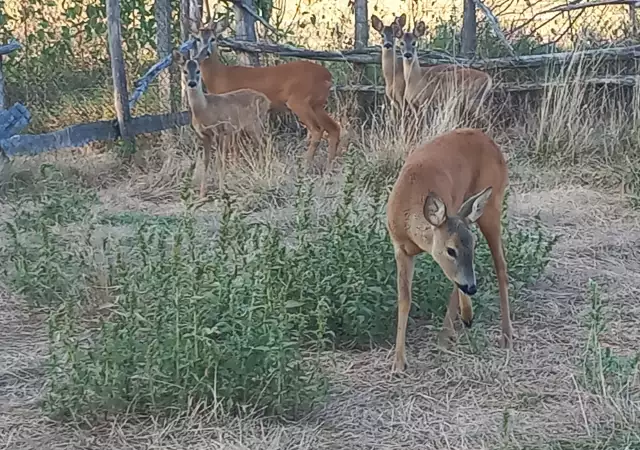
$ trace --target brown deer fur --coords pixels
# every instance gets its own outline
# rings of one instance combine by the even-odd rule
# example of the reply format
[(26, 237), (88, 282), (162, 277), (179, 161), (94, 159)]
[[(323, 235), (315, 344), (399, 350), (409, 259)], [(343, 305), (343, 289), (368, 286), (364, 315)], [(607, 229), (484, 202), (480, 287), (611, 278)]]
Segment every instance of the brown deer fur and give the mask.
[(199, 48), (208, 47), (211, 55), (201, 62), (203, 82), (209, 92), (219, 94), (245, 88), (256, 90), (266, 95), (272, 103), (272, 109), (280, 110), (288, 108), (295, 113), (303, 125), (308, 129), (309, 139), (307, 154), (307, 166), (311, 165), (318, 146), (326, 130), (328, 137), (328, 164), (330, 164), (338, 154), (338, 147), (340, 140), (340, 125), (329, 116), (325, 109), (332, 84), (332, 75), (324, 66), (308, 61), (296, 61), (273, 66), (262, 67), (226, 66), (220, 61), (217, 43), (220, 33), (229, 25), (225, 19), (216, 22), (212, 19), (207, 27), (197, 30), (197, 37)]
[(460, 304), (462, 321), (471, 327), (473, 313), (470, 296), (477, 292), (473, 261), (475, 240), (470, 224), (476, 222), (487, 241), (492, 255), (498, 281), (501, 311), (502, 346), (511, 346), (512, 332), (509, 309), (507, 272), (501, 237), (501, 207), (508, 180), (507, 166), (501, 150), (485, 133), (477, 129), (457, 129), (441, 135), (414, 150), (407, 158), (393, 187), (387, 205), (387, 227), (394, 247), (397, 270), (398, 298), (398, 318), (394, 370), (403, 371), (406, 365), (405, 350), (405, 338), (408, 315), (411, 304), (411, 289), (415, 256), (423, 252), (429, 253), (454, 285), (440, 335), (440, 343), (445, 346), (454, 333), (454, 324)]
[(424, 22), (419, 21), (413, 32), (404, 32), (396, 30), (396, 35), (400, 40), (400, 45), (403, 58), (403, 69), (405, 81), (404, 99), (416, 113), (425, 105), (432, 101), (439, 101), (446, 100), (461, 94), (463, 99), (470, 109), (477, 113), (481, 104), (492, 87), (492, 78), (486, 73), (478, 70), (450, 65), (439, 65), (428, 67), (420, 67), (417, 52), (417, 40), (425, 34), (426, 28)]
[(181, 63), (184, 75), (187, 81), (187, 94), (192, 120), (192, 126), (203, 142), (203, 160), (204, 172), (199, 195), (206, 196), (206, 176), (211, 156), (213, 141), (221, 141), (221, 137), (234, 137), (241, 133), (247, 134), (255, 143), (262, 137), (271, 102), (264, 94), (250, 89), (241, 89), (223, 94), (204, 94), (202, 87), (201, 69), (199, 62), (209, 56), (208, 49), (204, 48), (196, 59), (187, 59), (180, 53), (174, 50), (173, 58)]

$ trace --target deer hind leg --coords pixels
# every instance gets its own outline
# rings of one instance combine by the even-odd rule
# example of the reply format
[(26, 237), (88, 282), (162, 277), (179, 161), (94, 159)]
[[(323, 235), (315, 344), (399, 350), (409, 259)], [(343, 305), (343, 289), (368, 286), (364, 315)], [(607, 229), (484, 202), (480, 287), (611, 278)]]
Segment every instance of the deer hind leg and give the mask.
[(408, 317), (411, 305), (411, 295), (412, 281), (414, 269), (414, 257), (406, 253), (403, 249), (396, 247), (395, 252), (395, 257), (397, 270), (398, 312), (395, 357), (392, 369), (393, 372), (403, 372), (407, 366), (406, 362), (405, 347), (406, 332)]
[(208, 169), (210, 162), (212, 147), (212, 136), (208, 134), (202, 135), (203, 145), (203, 170), (200, 188), (200, 197), (205, 199), (207, 191)]
[(323, 107), (317, 107), (315, 110), (316, 116), (319, 124), (327, 133), (328, 139), (328, 153), (327, 168), (331, 165), (338, 153), (338, 148), (340, 141), (341, 126), (327, 113)]
[(302, 102), (288, 102), (287, 105), (297, 116), (302, 124), (308, 129), (308, 138), (309, 142), (306, 157), (306, 164), (307, 170), (309, 170), (314, 159), (316, 151), (323, 136), (323, 129), (318, 120), (315, 112), (308, 103)]
[(496, 196), (494, 201), (490, 204), (486, 206), (482, 216), (477, 220), (481, 231), (487, 240), (492, 256), (493, 260), (499, 287), (501, 318), (501, 332), (500, 345), (504, 348), (511, 348), (513, 339), (510, 312), (508, 290), (508, 280), (506, 262), (504, 255), (501, 234), (501, 208), (497, 205), (501, 205), (502, 196)]

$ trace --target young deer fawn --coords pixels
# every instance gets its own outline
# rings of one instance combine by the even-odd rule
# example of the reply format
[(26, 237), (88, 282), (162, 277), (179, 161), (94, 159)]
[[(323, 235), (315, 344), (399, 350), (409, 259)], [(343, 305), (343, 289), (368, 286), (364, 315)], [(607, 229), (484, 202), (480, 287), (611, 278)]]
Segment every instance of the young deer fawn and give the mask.
[(387, 226), (394, 247), (397, 271), (398, 315), (394, 371), (403, 372), (406, 366), (405, 349), (406, 328), (411, 302), (411, 290), (415, 256), (423, 252), (429, 253), (454, 285), (450, 298), (439, 340), (442, 346), (447, 346), (454, 333), (454, 323), (460, 306), (461, 319), (468, 328), (472, 325), (473, 311), (470, 297), (477, 291), (474, 263), (475, 237), (471, 229), (472, 223), (477, 223), (490, 248), (498, 281), (501, 311), (502, 347), (511, 346), (512, 332), (509, 309), (507, 272), (501, 237), (501, 213), (503, 197), (508, 183), (507, 167), (501, 151), (491, 138), (479, 129), (456, 129), (439, 136), (416, 149), (408, 156), (392, 189), (387, 206)]
[(416, 24), (413, 32), (404, 32), (396, 27), (396, 35), (400, 40), (400, 45), (403, 58), (403, 70), (405, 81), (404, 99), (416, 113), (426, 104), (434, 100), (444, 100), (461, 94), (467, 106), (477, 113), (485, 97), (492, 88), (492, 78), (484, 72), (469, 68), (458, 67), (449, 64), (426, 67), (420, 67), (417, 52), (417, 40), (425, 35), (426, 27), (425, 22), (421, 21)]
[(198, 52), (205, 48), (209, 49), (210, 56), (201, 62), (203, 83), (209, 92), (219, 94), (244, 88), (256, 90), (266, 95), (272, 103), (272, 109), (279, 110), (289, 109), (296, 114), (300, 121), (308, 130), (309, 141), (306, 159), (308, 168), (311, 165), (320, 142), (326, 131), (328, 136), (328, 166), (332, 163), (337, 155), (341, 129), (339, 124), (331, 118), (325, 109), (332, 85), (332, 75), (324, 66), (308, 61), (295, 61), (273, 66), (262, 67), (228, 66), (221, 63), (217, 43), (223, 30), (228, 26), (227, 17), (215, 22), (215, 15), (205, 27), (193, 30), (198, 46)]
[(371, 17), (371, 22), (373, 29), (380, 33), (383, 41), (381, 55), (382, 72), (385, 83), (385, 92), (390, 101), (399, 109), (403, 110), (405, 83), (402, 58), (396, 56), (395, 47), (395, 37), (402, 29), (406, 23), (406, 15), (404, 14), (395, 18), (391, 24), (385, 26), (379, 17), (374, 14)]
[(200, 61), (210, 56), (207, 48), (203, 48), (196, 59), (185, 58), (178, 50), (173, 50), (173, 58), (180, 63), (188, 86), (187, 94), (192, 120), (192, 125), (196, 132), (203, 142), (203, 175), (200, 188), (200, 196), (204, 197), (206, 193), (207, 172), (211, 156), (213, 141), (220, 143), (224, 137), (234, 137), (241, 133), (246, 133), (256, 144), (262, 137), (270, 106), (270, 101), (264, 94), (250, 89), (240, 89), (224, 94), (207, 94), (203, 93)]

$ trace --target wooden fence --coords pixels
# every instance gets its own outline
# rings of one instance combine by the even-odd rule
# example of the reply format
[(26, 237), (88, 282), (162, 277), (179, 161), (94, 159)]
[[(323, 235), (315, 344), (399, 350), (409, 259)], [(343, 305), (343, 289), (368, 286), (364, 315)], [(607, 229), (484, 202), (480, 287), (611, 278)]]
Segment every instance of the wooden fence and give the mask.
[[(155, 132), (190, 124), (190, 115), (187, 111), (132, 117), (131, 111), (153, 81), (172, 64), (172, 55), (165, 47), (161, 53), (165, 55), (136, 81), (130, 97), (127, 91), (127, 84), (122, 53), (119, 0), (107, 0), (108, 36), (112, 70), (116, 116), (114, 120), (78, 124), (53, 132), (35, 135), (16, 134), (29, 123), (30, 114), (19, 102), (7, 110), (0, 111), (0, 152), (3, 156), (32, 155), (63, 148), (79, 147), (95, 141), (110, 141), (121, 139), (134, 143), (134, 135)], [(511, 57), (482, 60), (471, 58), (455, 57), (436, 51), (422, 52), (419, 56), (421, 63), (427, 65), (446, 63), (482, 69), (531, 68), (542, 67), (552, 64), (566, 64), (572, 61), (590, 59), (601, 61), (621, 60), (635, 60), (640, 57), (640, 45), (626, 47), (517, 57), (513, 51)], [(274, 54), (284, 57), (294, 57), (322, 61), (341, 61), (359, 65), (380, 64), (380, 48), (367, 46), (369, 36), (363, 37), (363, 27), (357, 25), (358, 48), (344, 51), (317, 51), (285, 45), (269, 44), (227, 39), (222, 40), (221, 47), (247, 55)], [(637, 76), (616, 76), (580, 81), (600, 85), (612, 84), (632, 87), (639, 81)], [(544, 89), (555, 83), (497, 84), (496, 89), (505, 92), (517, 92)], [(384, 86), (358, 85), (334, 87), (335, 91), (367, 92), (384, 93)], [(366, 17), (366, 0), (355, 0), (358, 19), (362, 23), (362, 17)], [(0, 47), (0, 55), (16, 50), (21, 47), (16, 41)], [(183, 54), (193, 48), (195, 40), (188, 39), (178, 48)], [(250, 12), (246, 15), (255, 14), (245, 2), (237, 2), (240, 11)], [(478, 0), (473, 0), (478, 8), (487, 8)], [(496, 32), (500, 29), (494, 17)], [(509, 47), (505, 37), (504, 44)], [(255, 61), (249, 57), (248, 61)]]

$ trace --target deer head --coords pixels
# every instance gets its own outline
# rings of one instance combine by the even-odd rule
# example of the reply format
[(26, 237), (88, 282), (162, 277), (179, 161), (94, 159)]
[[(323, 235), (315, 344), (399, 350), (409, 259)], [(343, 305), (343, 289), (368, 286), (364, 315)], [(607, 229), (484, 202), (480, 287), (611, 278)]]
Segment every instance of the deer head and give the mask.
[(185, 57), (182, 53), (177, 50), (173, 50), (173, 57), (175, 61), (179, 63), (182, 68), (183, 74), (187, 82), (188, 89), (192, 89), (201, 88), (201, 77), (200, 62), (210, 56), (209, 48), (205, 47), (200, 50), (200, 51), (197, 57), (193, 59)]
[(229, 17), (228, 15), (216, 21), (216, 9), (214, 6), (214, 10), (206, 25), (198, 27), (193, 24), (190, 26), (192, 27), (191, 32), (196, 41), (196, 54), (200, 55), (203, 48), (207, 48), (210, 54), (214, 53), (216, 49), (216, 45), (221, 35), (229, 25)]
[(379, 32), (383, 41), (383, 48), (388, 49), (393, 49), (395, 41), (396, 34), (402, 30), (406, 23), (406, 14), (402, 14), (401, 16), (395, 18), (391, 25), (385, 26), (378, 16), (374, 14), (371, 17), (371, 22), (373, 29)]
[(417, 56), (417, 43), (418, 39), (425, 35), (426, 30), (426, 26), (424, 22), (420, 20), (416, 25), (413, 32), (405, 32), (403, 33), (401, 29), (396, 31), (396, 36), (400, 41), (401, 51), (404, 58), (408, 60), (412, 59)]
[(448, 279), (455, 283), (462, 292), (468, 295), (473, 295), (477, 292), (476, 279), (474, 267), (474, 252), (476, 240), (470, 226), (481, 217), (485, 206), (492, 193), (492, 188), (488, 187), (469, 198), (463, 203), (455, 215), (449, 216), (444, 202), (433, 192), (428, 193), (424, 206), (424, 215), (432, 228), (433, 236), (431, 253), (433, 258), (440, 266)]

